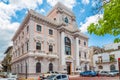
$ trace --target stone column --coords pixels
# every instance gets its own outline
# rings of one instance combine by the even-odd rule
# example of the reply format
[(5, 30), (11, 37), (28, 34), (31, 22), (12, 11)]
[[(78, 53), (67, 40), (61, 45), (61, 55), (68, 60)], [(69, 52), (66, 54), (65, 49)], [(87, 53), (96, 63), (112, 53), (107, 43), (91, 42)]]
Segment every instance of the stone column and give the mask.
[(61, 65), (64, 66), (65, 64), (65, 49), (64, 36), (64, 32), (61, 32)]
[(79, 41), (78, 37), (76, 37), (76, 44), (75, 42), (76, 46), (76, 67), (79, 67), (80, 66), (79, 55), (79, 45), (78, 41)]

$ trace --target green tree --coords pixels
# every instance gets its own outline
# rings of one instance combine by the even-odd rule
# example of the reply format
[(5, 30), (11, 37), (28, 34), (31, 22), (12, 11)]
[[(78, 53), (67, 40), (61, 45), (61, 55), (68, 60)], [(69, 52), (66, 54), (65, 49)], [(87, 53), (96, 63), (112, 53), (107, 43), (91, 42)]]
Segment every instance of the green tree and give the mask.
[(11, 70), (11, 60), (12, 56), (9, 54), (7, 54), (5, 58), (4, 58), (2, 62), (3, 70), (5, 72), (10, 72)]
[(103, 14), (103, 18), (99, 19), (98, 23), (96, 24), (92, 23), (88, 28), (88, 33), (92, 34), (93, 33), (99, 36), (104, 36), (105, 34), (109, 34), (115, 36), (116, 37), (114, 41), (115, 42), (120, 42), (120, 0), (109, 0), (109, 2), (104, 2), (103, 7), (102, 5)]

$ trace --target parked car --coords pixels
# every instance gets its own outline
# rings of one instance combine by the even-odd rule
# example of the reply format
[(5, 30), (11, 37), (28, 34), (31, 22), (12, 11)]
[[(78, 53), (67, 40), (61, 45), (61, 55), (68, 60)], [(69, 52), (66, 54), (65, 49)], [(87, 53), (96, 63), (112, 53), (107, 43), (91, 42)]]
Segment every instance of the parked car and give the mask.
[(94, 71), (83, 71), (85, 72), (81, 72), (80, 75), (83, 76), (97, 76), (97, 73)]
[(106, 71), (100, 71), (99, 74), (101, 76), (112, 76), (110, 77), (116, 76), (116, 74), (112, 72)]
[(107, 71), (100, 71), (99, 74), (99, 76), (109, 76), (109, 72)]
[(52, 75), (48, 77), (45, 79), (43, 80), (69, 80), (69, 78), (67, 74), (55, 74), (57, 75)]
[(109, 72), (116, 74), (114, 75), (119, 75), (119, 71), (117, 70), (113, 70)]
[(8, 73), (7, 77), (10, 78), (16, 78), (17, 80), (17, 77), (18, 79), (17, 74), (13, 73)]
[(52, 71), (48, 72), (44, 74), (43, 75), (44, 79), (51, 75), (58, 74), (59, 74), (59, 73), (55, 71)]

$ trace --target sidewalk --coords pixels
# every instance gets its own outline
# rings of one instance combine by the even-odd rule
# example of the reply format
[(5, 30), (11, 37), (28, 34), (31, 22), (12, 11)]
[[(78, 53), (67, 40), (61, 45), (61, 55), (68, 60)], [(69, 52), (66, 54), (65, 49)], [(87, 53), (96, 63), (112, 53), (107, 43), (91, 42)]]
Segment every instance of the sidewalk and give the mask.
[(69, 77), (79, 77), (81, 75), (69, 75)]

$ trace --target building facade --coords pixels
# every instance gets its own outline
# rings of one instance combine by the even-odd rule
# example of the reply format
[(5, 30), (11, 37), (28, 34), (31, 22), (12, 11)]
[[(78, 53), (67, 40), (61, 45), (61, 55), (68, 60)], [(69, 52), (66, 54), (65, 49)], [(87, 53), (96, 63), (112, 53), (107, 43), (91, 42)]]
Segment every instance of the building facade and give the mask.
[(82, 33), (80, 31), (76, 23), (75, 15), (74, 15), (72, 11), (65, 6), (59, 2), (53, 8), (48, 14), (47, 16), (44, 16), (32, 10), (28, 11), (28, 13), (13, 37), (12, 42), (13, 40), (13, 48), (12, 67), (12, 72), (20, 74), (22, 76), (31, 77), (35, 77), (39, 75), (41, 73), (45, 73), (49, 71), (56, 71), (58, 72), (72, 74), (76, 72), (87, 70), (89, 69), (89, 63), (90, 59), (88, 57), (88, 37)]
[(2, 68), (3, 68), (0, 60), (0, 72), (4, 71), (3, 70)]
[(89, 57), (90, 61), (89, 66), (90, 64), (90, 70), (94, 70), (94, 62), (93, 57), (96, 53), (97, 54), (104, 52), (104, 49), (99, 47), (94, 46), (90, 46), (89, 49)]
[(96, 53), (93, 57), (94, 65), (96, 71), (103, 71), (101, 70), (106, 71), (118, 70), (119, 69), (118, 66), (118, 58), (120, 58), (120, 43), (112, 43), (114, 44), (109, 44), (104, 46), (104, 52), (97, 54)]

